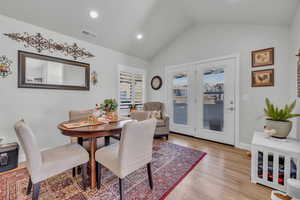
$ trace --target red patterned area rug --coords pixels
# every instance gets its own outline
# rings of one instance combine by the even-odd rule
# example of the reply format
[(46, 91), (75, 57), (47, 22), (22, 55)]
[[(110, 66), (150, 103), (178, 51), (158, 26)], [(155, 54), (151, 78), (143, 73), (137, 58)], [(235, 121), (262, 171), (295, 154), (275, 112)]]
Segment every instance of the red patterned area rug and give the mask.
[[(152, 168), (153, 173), (154, 189), (150, 189), (148, 182), (146, 167), (136, 171), (125, 178), (125, 195), (127, 200), (161, 200), (166, 198), (167, 196), (175, 187), (200, 161), (207, 153), (165, 142), (161, 142), (154, 145)], [(101, 190), (96, 189), (92, 190), (88, 189), (85, 191), (82, 190), (81, 175), (74, 179), (73, 180), (71, 170), (48, 179), (41, 184), (40, 200), (97, 200), (101, 199), (106, 200), (119, 200), (118, 178), (109, 171), (105, 169), (103, 172)], [(20, 169), (13, 172), (10, 172), (0, 176), (0, 200), (27, 200), (31, 199), (31, 195), (26, 197), (26, 189), (28, 182), (28, 173), (26, 169)]]

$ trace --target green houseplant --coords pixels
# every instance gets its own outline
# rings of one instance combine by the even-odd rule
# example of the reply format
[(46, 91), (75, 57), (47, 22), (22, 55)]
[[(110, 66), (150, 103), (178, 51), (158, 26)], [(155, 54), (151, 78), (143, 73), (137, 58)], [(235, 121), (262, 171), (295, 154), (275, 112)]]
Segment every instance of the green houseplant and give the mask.
[(137, 105), (135, 104), (131, 104), (130, 106), (129, 104), (130, 112), (138, 111), (137, 110)]
[(103, 103), (100, 106), (101, 109), (105, 111), (107, 115), (112, 115), (110, 116), (115, 115), (113, 114), (117, 111), (118, 105), (117, 101), (114, 99), (105, 99)]
[(300, 114), (291, 114), (294, 109), (296, 105), (296, 101), (289, 105), (285, 105), (284, 108), (280, 108), (271, 103), (269, 99), (267, 98), (265, 99), (266, 107), (264, 110), (266, 118), (266, 129), (271, 130), (271, 136), (279, 138), (286, 138), (289, 134), (292, 128), (292, 123), (289, 119), (300, 116)]

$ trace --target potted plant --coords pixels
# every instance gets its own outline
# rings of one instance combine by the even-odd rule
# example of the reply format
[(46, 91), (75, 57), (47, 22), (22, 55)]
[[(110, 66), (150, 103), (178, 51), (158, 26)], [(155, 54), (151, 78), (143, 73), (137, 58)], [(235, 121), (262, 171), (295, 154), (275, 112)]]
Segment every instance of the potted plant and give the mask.
[(266, 117), (266, 130), (272, 137), (281, 138), (286, 138), (289, 134), (292, 128), (292, 123), (289, 119), (300, 116), (300, 114), (292, 114), (292, 112), (296, 105), (296, 101), (294, 101), (291, 105), (287, 105), (282, 109), (279, 108), (273, 105), (267, 97), (265, 101), (266, 103), (266, 107), (264, 110)]
[(116, 115), (117, 107), (118, 109), (118, 104), (116, 100), (114, 99), (105, 99), (103, 103), (100, 105), (101, 109), (105, 111), (107, 116), (114, 117)]
[(130, 112), (134, 112), (137, 111), (137, 105), (136, 104), (132, 104), (128, 107), (130, 108)]

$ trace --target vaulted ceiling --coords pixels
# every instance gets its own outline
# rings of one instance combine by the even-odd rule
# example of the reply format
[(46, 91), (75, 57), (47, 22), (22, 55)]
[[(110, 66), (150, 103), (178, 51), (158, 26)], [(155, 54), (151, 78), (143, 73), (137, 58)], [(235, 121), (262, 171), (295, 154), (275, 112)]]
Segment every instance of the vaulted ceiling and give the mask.
[[(148, 60), (152, 58), (163, 48), (169, 44), (190, 27), (197, 23), (207, 24), (208, 23), (237, 23), (263, 25), (283, 25), (287, 26), (291, 23), (300, 2), (299, 0), (87, 0), (50, 0), (46, 1), (42, 0), (1, 0), (0, 13), (7, 16), (68, 35), (96, 44)], [(98, 11), (100, 15), (98, 19), (90, 19), (89, 14), (90, 9)], [(84, 29), (96, 34), (96, 37), (87, 36), (81, 33)], [(143, 33), (144, 38), (138, 42), (135, 35), (139, 33)]]

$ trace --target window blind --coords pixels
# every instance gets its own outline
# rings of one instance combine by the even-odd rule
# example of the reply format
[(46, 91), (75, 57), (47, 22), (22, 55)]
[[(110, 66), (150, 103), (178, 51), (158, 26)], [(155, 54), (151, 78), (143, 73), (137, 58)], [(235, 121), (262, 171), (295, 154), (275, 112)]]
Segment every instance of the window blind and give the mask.
[(144, 102), (144, 74), (141, 72), (131, 72), (124, 70), (120, 70), (120, 74), (119, 75), (120, 79), (119, 92), (119, 99), (120, 115), (124, 115), (128, 114), (130, 109), (130, 105), (135, 104), (139, 108), (141, 108)]

